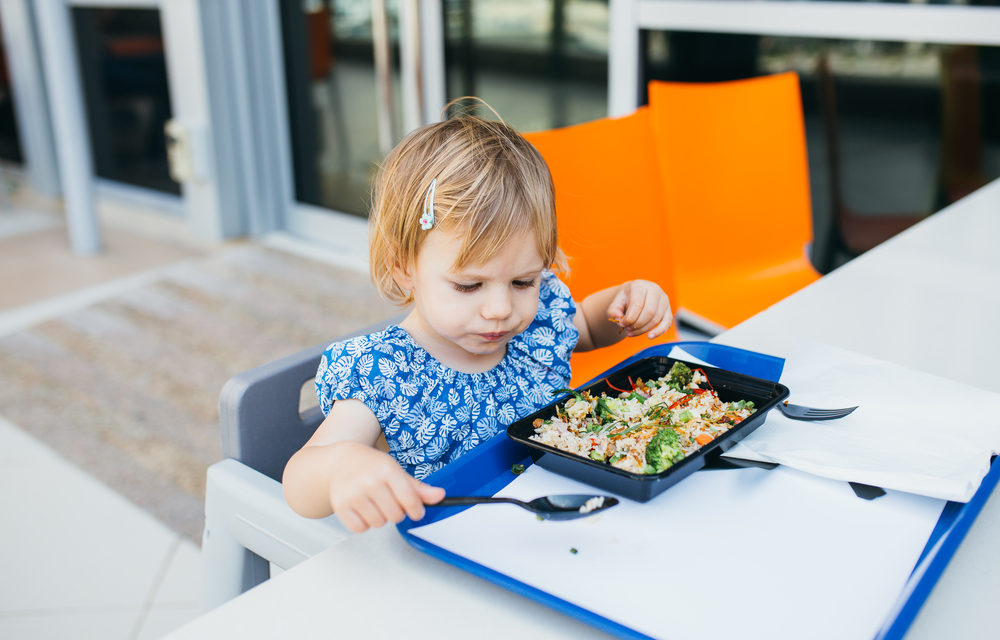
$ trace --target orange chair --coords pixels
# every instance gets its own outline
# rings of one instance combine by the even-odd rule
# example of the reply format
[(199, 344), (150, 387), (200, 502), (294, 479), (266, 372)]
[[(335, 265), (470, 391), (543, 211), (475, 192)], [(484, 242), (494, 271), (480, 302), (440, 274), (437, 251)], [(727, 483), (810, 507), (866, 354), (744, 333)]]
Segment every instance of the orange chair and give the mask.
[(805, 135), (797, 74), (791, 72), (744, 80), (712, 83), (650, 82), (649, 91), (650, 110), (670, 230), (670, 247), (681, 311), (686, 320), (709, 331), (730, 328), (819, 278), (806, 253), (813, 236)]
[[(555, 186), (560, 244), (569, 259), (569, 273), (564, 278), (578, 302), (591, 293), (632, 279), (641, 278), (657, 282), (673, 301), (675, 296), (672, 268), (667, 248), (668, 236), (655, 151), (650, 143), (651, 132), (648, 108), (641, 108), (633, 114), (615, 119), (607, 118), (565, 128), (526, 134), (526, 138), (539, 150), (549, 166)], [(644, 336), (625, 339), (612, 347), (574, 354), (572, 385), (577, 386), (651, 344), (677, 340), (676, 330), (672, 327), (666, 335), (652, 342)]]

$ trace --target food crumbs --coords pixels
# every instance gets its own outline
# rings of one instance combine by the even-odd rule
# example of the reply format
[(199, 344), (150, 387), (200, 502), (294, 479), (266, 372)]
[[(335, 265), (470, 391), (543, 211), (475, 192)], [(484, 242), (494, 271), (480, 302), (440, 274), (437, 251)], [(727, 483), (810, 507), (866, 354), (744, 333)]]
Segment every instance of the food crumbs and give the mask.
[(570, 553), (573, 554), (577, 554), (578, 552), (579, 551), (575, 548), (570, 548)]
[(519, 475), (525, 471), (525, 465), (518, 463), (512, 464), (511, 470), (514, 475)]

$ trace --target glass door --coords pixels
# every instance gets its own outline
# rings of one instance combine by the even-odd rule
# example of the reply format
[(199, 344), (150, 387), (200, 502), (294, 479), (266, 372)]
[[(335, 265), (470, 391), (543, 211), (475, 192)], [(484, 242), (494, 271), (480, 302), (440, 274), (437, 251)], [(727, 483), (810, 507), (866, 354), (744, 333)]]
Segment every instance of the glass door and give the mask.
[(93, 205), (81, 207), (75, 200), (109, 197), (143, 209), (186, 217), (195, 232), (204, 237), (222, 237), (213, 154), (210, 148), (210, 119), (199, 0), (58, 0), (36, 7), (35, 18), (39, 25), (47, 86), (59, 89), (52, 99), (56, 134), (85, 130), (87, 135), (56, 140), (63, 186), (77, 210), (77, 226), (84, 224), (97, 228)]
[[(0, 13), (0, 162), (5, 161), (21, 163), (23, 159), (15, 112), (13, 90), (3, 34), (2, 21), (3, 17)], [(0, 192), (0, 202), (4, 194)], [(0, 189), (5, 187), (1, 184)]]
[(525, 131), (573, 124), (606, 115), (608, 0), (281, 0), (281, 24), (291, 171), (288, 181), (294, 194), (285, 224), (292, 233), (351, 251), (363, 260), (371, 181), (376, 164), (399, 138), (415, 126), (440, 119), (445, 101), (471, 94), (484, 98), (507, 121)]
[(114, 7), (79, 5), (72, 7), (72, 27), (74, 32), (95, 174), (100, 179), (167, 194), (181, 195), (180, 183), (171, 177), (166, 148), (165, 125), (173, 116), (161, 17), (159, 7)]
[[(293, 0), (282, 2), (282, 27), (295, 201), (302, 205), (362, 216), (367, 214), (371, 169), (394, 142), (402, 126), (402, 115), (398, 98), (401, 88), (399, 68), (399, 3), (364, 0)], [(388, 55), (388, 70), (384, 60), (377, 60), (377, 53)]]
[(290, 151), (289, 200), (284, 226), (292, 233), (348, 253), (353, 260), (367, 261), (366, 230), (372, 176), (376, 165), (407, 131), (439, 118), (444, 96), (442, 9), (441, 0), (282, 0), (279, 6), (287, 119), (287, 146)]

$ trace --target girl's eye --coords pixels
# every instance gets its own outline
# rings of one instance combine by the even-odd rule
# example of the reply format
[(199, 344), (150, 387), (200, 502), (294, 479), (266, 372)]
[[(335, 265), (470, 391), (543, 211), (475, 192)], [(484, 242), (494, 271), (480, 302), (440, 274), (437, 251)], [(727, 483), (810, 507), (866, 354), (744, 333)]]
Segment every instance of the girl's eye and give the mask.
[(529, 289), (534, 287), (536, 283), (536, 279), (529, 280), (515, 280), (511, 283), (517, 288)]
[(453, 283), (455, 290), (461, 292), (472, 292), (478, 289), (482, 285), (479, 283), (467, 284), (457, 283)]

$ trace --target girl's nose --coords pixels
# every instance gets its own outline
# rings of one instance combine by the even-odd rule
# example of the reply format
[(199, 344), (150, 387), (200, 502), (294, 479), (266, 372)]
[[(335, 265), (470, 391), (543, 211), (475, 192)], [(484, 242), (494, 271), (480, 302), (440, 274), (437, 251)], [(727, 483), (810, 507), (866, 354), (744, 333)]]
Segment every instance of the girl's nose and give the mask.
[(509, 291), (495, 290), (488, 295), (481, 309), (481, 313), (484, 318), (490, 320), (498, 320), (507, 318), (512, 312), (513, 305)]

